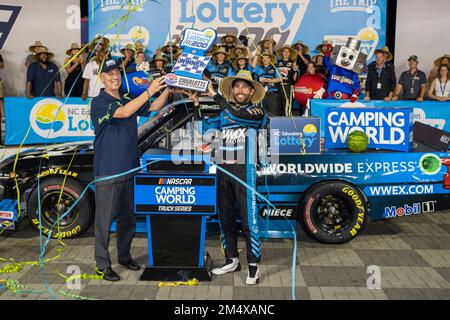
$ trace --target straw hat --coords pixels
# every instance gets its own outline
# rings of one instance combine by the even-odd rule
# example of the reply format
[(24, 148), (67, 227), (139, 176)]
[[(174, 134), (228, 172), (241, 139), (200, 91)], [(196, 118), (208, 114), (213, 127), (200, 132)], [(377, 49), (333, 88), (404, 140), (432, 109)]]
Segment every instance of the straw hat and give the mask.
[(388, 55), (389, 56), (385, 59), (386, 61), (387, 62), (392, 61), (393, 59), (393, 55), (389, 50), (388, 46), (385, 46), (381, 48), (381, 52), (382, 51)]
[(49, 60), (53, 58), (54, 56), (54, 54), (48, 51), (49, 50), (45, 47), (41, 47), (37, 53), (36, 52), (36, 56), (39, 56), (40, 54), (44, 54), (44, 53), (48, 55), (48, 58)]
[(248, 64), (249, 59), (246, 55), (242, 55), (242, 54), (240, 55), (234, 59), (232, 63), (232, 67), (235, 69), (238, 69), (239, 68), (238, 63), (239, 60), (244, 59), (247, 61)]
[(296, 50), (297, 45), (301, 45), (302, 47), (303, 54), (308, 54), (309, 52), (309, 47), (306, 45), (300, 40), (298, 41), (294, 44), (293, 43), (291, 47), (295, 50)]
[(325, 52), (323, 52), (322, 47), (331, 44), (329, 41), (325, 40), (323, 40), (322, 44), (321, 44), (316, 47), (316, 51), (318, 51), (320, 53), (325, 54)]
[[(246, 47), (242, 45), (238, 45), (232, 49), (231, 52), (231, 56), (235, 58), (236, 56), (237, 58), (238, 54), (236, 54), (236, 50), (238, 49), (242, 50), (243, 53), (241, 53), (247, 57), (248, 57), (248, 51)], [(239, 55), (241, 55), (240, 53)]]
[(239, 79), (244, 80), (248, 82), (252, 85), (255, 90), (254, 94), (251, 98), (251, 103), (256, 104), (260, 102), (264, 99), (265, 95), (265, 90), (263, 86), (258, 82), (254, 81), (252, 77), (250, 72), (246, 70), (240, 70), (236, 76), (232, 77), (227, 77), (220, 82), (220, 90), (222, 94), (227, 100), (234, 101), (234, 98), (232, 94), (232, 86), (234, 81)]
[(35, 43), (29, 47), (29, 51), (33, 53), (34, 53), (34, 49), (37, 47), (41, 47), (46, 48), (40, 41), (35, 41)]
[(288, 49), (291, 53), (290, 61), (295, 61), (297, 59), (297, 55), (298, 55), (295, 49), (294, 49), (290, 46), (286, 45), (280, 48), (276, 51), (276, 55), (281, 59), (283, 58), (282, 53), (285, 49)]
[(230, 55), (224, 47), (219, 47), (219, 48), (215, 50), (212, 54), (213, 57), (215, 57), (219, 54), (221, 53), (226, 55), (226, 59), (228, 59)]
[(446, 58), (450, 60), (450, 55), (446, 54), (445, 54), (434, 61), (434, 65), (437, 69), (438, 68), (441, 66), (442, 62), (442, 60)]
[(81, 50), (81, 47), (76, 43), (72, 43), (71, 48), (66, 51), (66, 55), (71, 56), (72, 49), (73, 50)]
[(120, 51), (123, 56), (125, 56), (125, 52), (126, 50), (130, 50), (134, 52), (136, 52), (136, 49), (134, 45), (129, 43), (129, 44), (126, 45), (126, 47), (121, 49)]
[[(257, 44), (260, 46), (264, 45), (262, 44), (265, 43), (266, 41), (270, 41), (270, 40), (269, 38), (266, 38), (262, 40)], [(274, 47), (278, 44), (277, 43), (276, 41), (272, 39), (273, 48)]]
[(218, 45), (214, 44), (206, 54), (206, 56), (210, 56), (214, 55), (214, 53), (219, 47)]
[(258, 63), (259, 65), (263, 65), (263, 56), (268, 56), (269, 56), (271, 60), (271, 64), (276, 64), (277, 60), (276, 56), (272, 54), (264, 53), (263, 52), (262, 56), (259, 56), (258, 59)]
[(98, 36), (92, 40), (91, 45), (90, 43), (89, 50), (93, 52), (99, 42), (100, 42), (105, 46), (103, 46), (106, 51), (108, 49), (110, 44), (110, 40), (108, 38), (100, 36)]
[(171, 46), (172, 46), (172, 51), (174, 52), (175, 50), (175, 52), (180, 50), (180, 47), (179, 46), (172, 43), (172, 45), (170, 42), (168, 43), (159, 49), (163, 52), (168, 51), (169, 51)]
[(225, 41), (227, 37), (232, 37), (233, 39), (233, 44), (237, 44), (238, 40), (238, 39), (234, 34), (228, 33), (226, 35), (221, 37), (221, 41), (222, 43), (226, 43)]
[(169, 60), (163, 55), (156, 55), (154, 59), (153, 58), (153, 62), (159, 61), (163, 61), (165, 64), (169, 63)]

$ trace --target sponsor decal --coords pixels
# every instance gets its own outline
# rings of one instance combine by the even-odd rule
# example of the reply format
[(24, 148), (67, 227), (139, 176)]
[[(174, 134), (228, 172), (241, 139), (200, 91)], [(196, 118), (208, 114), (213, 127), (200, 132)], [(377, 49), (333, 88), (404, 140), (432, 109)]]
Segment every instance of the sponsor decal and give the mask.
[(51, 168), (47, 170), (41, 172), (38, 176), (40, 178), (41, 178), (52, 175), (65, 175), (70, 176), (76, 178), (78, 175), (78, 173), (70, 171), (61, 168), (61, 167), (57, 167), (55, 168)]
[(397, 151), (403, 151), (407, 152), (411, 150), (413, 141), (411, 133), (413, 126), (413, 116), (412, 109), (400, 108), (385, 108), (381, 109), (373, 108), (344, 109), (340, 108), (329, 108), (326, 112), (327, 126), (326, 131), (325, 144), (327, 148), (347, 148), (346, 142), (349, 134), (355, 131), (364, 131), (369, 138), (369, 148), (385, 149)]
[(156, 200), (158, 204), (170, 205), (193, 204), (195, 203), (196, 197), (195, 187), (156, 187), (155, 192)]
[(392, 186), (375, 186), (369, 187), (365, 189), (365, 193), (369, 196), (400, 196), (415, 195), (434, 194), (434, 185), (409, 185), (411, 186), (403, 185), (394, 185)]
[(264, 218), (266, 217), (275, 218), (292, 218), (294, 213), (294, 209), (292, 208), (278, 208), (274, 209), (270, 208), (263, 208), (260, 212), (260, 216)]
[(411, 205), (407, 204), (401, 207), (393, 206), (385, 208), (384, 215), (385, 218), (391, 218), (409, 216), (417, 215), (423, 213), (430, 213), (435, 212), (436, 201), (428, 201), (430, 202), (415, 203)]
[(0, 211), (0, 219), (2, 219), (13, 220), (14, 218), (14, 212), (10, 211)]
[(14, 220), (4, 219), (0, 219), (0, 229), (9, 230), (14, 230), (15, 228), (15, 224)]
[(81, 104), (65, 104), (55, 99), (43, 99), (36, 103), (33, 107), (30, 113), (30, 121), (33, 131), (42, 138), (74, 137), (87, 137), (94, 136), (94, 129), (89, 117), (89, 106)]
[(160, 180), (159, 178), (159, 185), (192, 185), (193, 179), (177, 178), (171, 178), (165, 179), (161, 178)]
[(364, 201), (361, 199), (356, 191), (349, 187), (344, 187), (342, 190), (344, 193), (351, 197), (359, 211), (357, 219), (356, 224), (352, 229), (350, 232), (352, 236), (356, 236), (356, 235), (361, 229), (365, 219), (365, 215), (366, 213), (364, 205)]
[(427, 118), (426, 111), (420, 108), (414, 108), (414, 113), (413, 117), (414, 121), (418, 121), (427, 125), (443, 130), (446, 123), (446, 119), (437, 119)]
[(289, 119), (276, 117), (271, 119), (271, 123), (270, 127), (271, 131), (271, 150), (273, 154), (298, 154), (302, 153), (302, 148), (306, 154), (320, 154), (320, 118), (291, 118)]

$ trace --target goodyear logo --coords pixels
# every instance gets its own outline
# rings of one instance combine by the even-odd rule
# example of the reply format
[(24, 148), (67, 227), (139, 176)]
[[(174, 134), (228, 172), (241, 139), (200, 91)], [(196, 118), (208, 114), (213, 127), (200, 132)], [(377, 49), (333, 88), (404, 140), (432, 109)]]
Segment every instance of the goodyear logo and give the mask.
[(93, 137), (94, 135), (93, 126), (90, 120), (88, 105), (64, 104), (58, 100), (54, 99), (43, 99), (36, 103), (33, 107), (30, 113), (30, 121), (33, 131), (40, 137), (49, 139), (61, 137)]

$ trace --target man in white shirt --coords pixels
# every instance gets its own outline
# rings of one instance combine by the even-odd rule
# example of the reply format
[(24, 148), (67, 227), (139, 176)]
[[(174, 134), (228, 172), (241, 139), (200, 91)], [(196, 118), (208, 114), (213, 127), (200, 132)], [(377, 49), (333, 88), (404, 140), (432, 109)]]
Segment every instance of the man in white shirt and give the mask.
[(87, 100), (88, 97), (91, 98), (97, 97), (101, 89), (105, 88), (103, 84), (99, 78), (99, 70), (105, 56), (105, 53), (102, 45), (98, 45), (95, 51), (95, 57), (87, 64), (85, 68), (82, 76), (84, 80), (82, 96), (82, 100)]

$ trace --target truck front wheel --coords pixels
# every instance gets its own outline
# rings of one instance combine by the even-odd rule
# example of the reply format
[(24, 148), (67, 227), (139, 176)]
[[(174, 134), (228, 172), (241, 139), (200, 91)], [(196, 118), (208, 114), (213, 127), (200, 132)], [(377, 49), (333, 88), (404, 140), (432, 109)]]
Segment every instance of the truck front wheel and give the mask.
[(30, 222), (36, 230), (42, 229), (43, 234), (48, 235), (51, 229), (53, 238), (74, 238), (79, 236), (88, 230), (92, 223), (94, 218), (94, 210), (91, 199), (91, 196), (87, 193), (80, 199), (70, 213), (66, 214), (70, 207), (79, 199), (84, 188), (80, 182), (67, 178), (63, 190), (64, 177), (53, 177), (40, 182), (41, 219), (39, 219), (38, 200), (38, 191), (37, 186), (33, 189), (28, 200), (27, 207), (27, 214)]
[(323, 243), (332, 244), (341, 244), (349, 241), (355, 238), (361, 233), (367, 222), (369, 216), (367, 200), (359, 189), (347, 183), (340, 181), (326, 181), (318, 184), (312, 187), (305, 195), (299, 207), (299, 215), (300, 223), (305, 232), (315, 240)]

